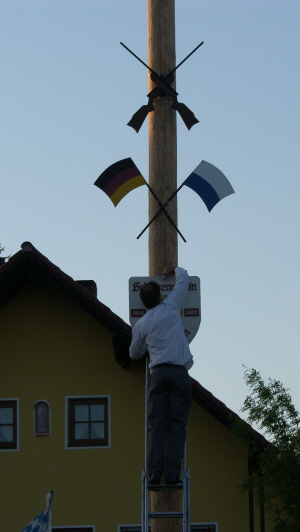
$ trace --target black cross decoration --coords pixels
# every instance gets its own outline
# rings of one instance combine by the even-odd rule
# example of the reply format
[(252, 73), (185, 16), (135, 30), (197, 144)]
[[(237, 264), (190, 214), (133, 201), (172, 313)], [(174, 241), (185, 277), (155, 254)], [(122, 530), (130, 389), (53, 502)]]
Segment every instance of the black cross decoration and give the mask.
[(178, 94), (171, 86), (171, 84), (174, 80), (174, 71), (185, 62), (204, 42), (202, 41), (197, 47), (166, 76), (160, 76), (144, 62), (125, 45), (121, 42), (120, 44), (126, 49), (148, 69), (151, 73), (151, 79), (157, 86), (147, 95), (149, 104), (141, 106), (128, 123), (127, 125), (131, 126), (137, 132), (138, 132), (149, 112), (151, 112), (155, 110), (153, 103), (157, 97), (163, 99), (169, 96), (173, 101), (171, 105), (172, 109), (178, 111), (186, 126), (189, 129), (199, 121), (194, 114), (185, 104), (178, 102), (177, 98)]

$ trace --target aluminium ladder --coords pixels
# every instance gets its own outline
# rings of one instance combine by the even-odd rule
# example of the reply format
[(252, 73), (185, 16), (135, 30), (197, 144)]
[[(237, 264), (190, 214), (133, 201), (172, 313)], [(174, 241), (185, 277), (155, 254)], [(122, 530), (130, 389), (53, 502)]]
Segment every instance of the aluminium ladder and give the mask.
[(182, 507), (182, 511), (171, 511), (149, 512), (149, 490), (147, 465), (148, 443), (148, 398), (149, 378), (148, 357), (146, 357), (146, 372), (145, 415), (145, 466), (142, 470), (142, 532), (148, 532), (149, 523), (148, 523), (149, 519), (158, 518), (171, 519), (178, 518), (182, 518), (182, 532), (190, 532), (190, 471), (186, 464), (186, 446), (185, 444), (183, 459), (183, 468), (182, 475), (183, 483), (173, 485), (161, 484), (151, 487), (152, 491), (175, 490), (182, 490), (183, 494)]

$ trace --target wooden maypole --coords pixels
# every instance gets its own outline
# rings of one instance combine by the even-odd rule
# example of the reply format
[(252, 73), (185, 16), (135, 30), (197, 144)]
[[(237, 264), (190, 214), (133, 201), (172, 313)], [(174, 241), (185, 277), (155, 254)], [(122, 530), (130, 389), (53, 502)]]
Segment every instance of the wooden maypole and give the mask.
[[(177, 146), (176, 113), (171, 107), (171, 103), (167, 98), (163, 99), (159, 98), (154, 104), (155, 108), (154, 112), (149, 113), (148, 127), (149, 137), (149, 184), (163, 205), (177, 188)], [(157, 74), (166, 76), (176, 66), (175, 45), (175, 0), (148, 0), (148, 64)], [(176, 230), (162, 212), (149, 227), (149, 276), (159, 276), (166, 264), (171, 263), (178, 264), (178, 236)], [(151, 492), (151, 512), (181, 510), (182, 498), (182, 491), (169, 490), (165, 491)], [(181, 520), (175, 519), (152, 519), (152, 532), (181, 532)], [(173, 221), (177, 226), (177, 197), (175, 196), (166, 209)], [(154, 217), (159, 207), (152, 194), (149, 194), (149, 221)], [(155, 87), (149, 75), (148, 87), (149, 92)], [(175, 81), (171, 87), (175, 88)]]
[[(171, 103), (167, 98), (163, 99), (159, 98), (154, 104), (155, 108), (154, 112), (149, 113), (148, 127), (149, 135), (149, 184), (163, 205), (177, 188), (177, 146), (176, 113), (171, 107)], [(176, 59), (175, 52), (175, 0), (148, 0), (148, 65), (159, 75), (167, 75), (175, 66)], [(169, 263), (178, 264), (178, 236), (176, 230), (162, 212), (149, 227), (149, 276), (155, 276), (160, 275), (165, 265)], [(166, 209), (173, 221), (177, 226), (177, 197), (175, 196)], [(160, 208), (152, 194), (149, 194), (149, 222)], [(155, 86), (149, 76), (149, 93)], [(175, 82), (171, 85), (175, 89)]]

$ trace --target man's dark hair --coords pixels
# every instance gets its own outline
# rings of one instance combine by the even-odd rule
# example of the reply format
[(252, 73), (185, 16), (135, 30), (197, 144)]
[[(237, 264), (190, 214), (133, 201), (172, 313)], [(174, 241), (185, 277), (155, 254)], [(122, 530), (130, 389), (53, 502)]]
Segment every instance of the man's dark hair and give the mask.
[(159, 285), (154, 281), (149, 281), (151, 282), (146, 283), (140, 287), (140, 298), (145, 307), (149, 310), (149, 309), (153, 308), (159, 304), (161, 300), (160, 289)]

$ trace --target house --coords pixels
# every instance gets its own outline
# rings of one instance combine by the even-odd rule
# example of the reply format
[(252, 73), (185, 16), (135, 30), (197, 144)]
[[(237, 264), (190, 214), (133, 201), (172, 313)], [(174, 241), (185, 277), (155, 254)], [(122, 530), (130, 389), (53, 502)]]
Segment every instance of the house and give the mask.
[[(1, 531), (18, 532), (45, 508), (45, 492), (54, 490), (52, 521), (53, 530), (63, 532), (136, 532), (140, 530), (141, 516), (141, 470), (144, 464), (145, 360), (131, 361), (128, 352), (131, 336), (131, 327), (97, 299), (95, 282), (91, 281), (75, 281), (44, 256), (30, 242), (25, 242), (19, 251), (0, 267), (0, 380), (0, 515)], [(238, 416), (193, 379), (193, 402), (187, 433), (187, 462), (191, 472), (191, 514), (192, 530), (206, 532), (263, 532), (264, 528), (263, 512), (254, 504), (251, 495), (241, 494), (237, 486), (240, 479), (245, 478), (248, 472), (248, 453), (228, 427)]]

